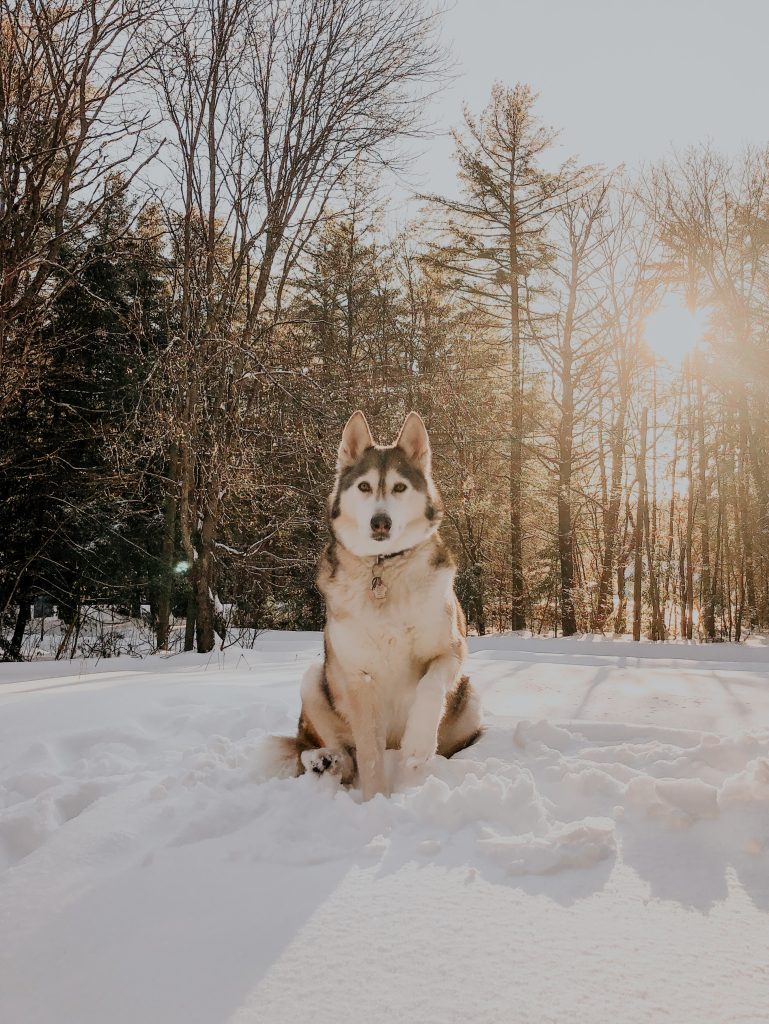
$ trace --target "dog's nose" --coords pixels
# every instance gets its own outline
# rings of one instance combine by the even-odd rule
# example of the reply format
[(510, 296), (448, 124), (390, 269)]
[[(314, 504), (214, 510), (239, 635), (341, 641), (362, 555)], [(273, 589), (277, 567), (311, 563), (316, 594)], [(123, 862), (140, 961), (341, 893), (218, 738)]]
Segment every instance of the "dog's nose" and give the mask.
[(383, 539), (389, 534), (392, 524), (391, 518), (385, 512), (379, 512), (374, 515), (371, 520), (371, 526), (372, 534), (378, 538)]

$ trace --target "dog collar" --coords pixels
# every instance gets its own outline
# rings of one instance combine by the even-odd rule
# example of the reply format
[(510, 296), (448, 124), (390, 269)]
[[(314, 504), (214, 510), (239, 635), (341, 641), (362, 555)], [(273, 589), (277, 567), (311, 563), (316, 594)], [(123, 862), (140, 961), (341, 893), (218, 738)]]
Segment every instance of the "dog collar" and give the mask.
[(375, 559), (375, 566), (380, 564), (385, 561), (398, 557), (407, 553), (413, 549), (404, 549), (395, 553), (377, 555)]

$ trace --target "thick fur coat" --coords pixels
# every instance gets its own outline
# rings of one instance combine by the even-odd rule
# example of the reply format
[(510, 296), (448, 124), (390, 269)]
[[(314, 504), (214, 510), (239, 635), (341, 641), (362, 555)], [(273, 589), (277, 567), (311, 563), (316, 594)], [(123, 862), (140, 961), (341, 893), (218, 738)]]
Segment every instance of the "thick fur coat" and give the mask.
[(432, 479), (430, 446), (424, 423), (416, 413), (409, 414), (394, 445), (376, 446), (363, 413), (357, 411), (346, 424), (339, 450), (335, 484), (328, 504), (332, 539), (321, 560), (317, 584), (326, 601), (325, 653), (323, 663), (311, 667), (302, 679), (302, 709), (296, 738), (288, 742), (288, 753), (296, 758), (296, 770), (337, 774), (346, 785), (359, 781), (365, 799), (386, 790), (385, 749), (398, 749), (405, 774), (429, 761), (437, 753), (447, 757), (475, 742), (481, 732), (480, 703), (462, 669), (466, 654), (465, 619), (454, 592), (455, 564), (438, 535), (442, 514), (441, 497)]

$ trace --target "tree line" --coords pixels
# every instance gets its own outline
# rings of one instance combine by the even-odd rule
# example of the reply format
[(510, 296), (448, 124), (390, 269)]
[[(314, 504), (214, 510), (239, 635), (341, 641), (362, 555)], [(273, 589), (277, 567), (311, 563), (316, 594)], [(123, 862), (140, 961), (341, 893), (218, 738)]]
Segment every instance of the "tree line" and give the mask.
[[(393, 233), (386, 188), (405, 141), (422, 131), (422, 111), (447, 72), (437, 16), (415, 0), (176, 0), (163, 4), (141, 0), (0, 0), (0, 642), (4, 658), (20, 658), (35, 600), (55, 606), (62, 625), (57, 655), (75, 653), (85, 609), (98, 601), (150, 624), (157, 648), (212, 650), (231, 630), (319, 627), (323, 612), (313, 584), (316, 556), (326, 537), (325, 504), (340, 428), (353, 408), (363, 407), (382, 440), (390, 440), (406, 411), (417, 408), (428, 423), (447, 511), (445, 532), (458, 560), (457, 592), (475, 631), (529, 629), (539, 633), (630, 632), (635, 636), (739, 640), (769, 620), (769, 275), (769, 148), (728, 157), (703, 144), (634, 175), (558, 158), (557, 133), (542, 123), (530, 88), (497, 84), (482, 112), (467, 111), (454, 136), (458, 184), (451, 195), (424, 194), (416, 221)], [(708, 315), (707, 339), (678, 368), (666, 365), (644, 340), (647, 319), (671, 291)]]

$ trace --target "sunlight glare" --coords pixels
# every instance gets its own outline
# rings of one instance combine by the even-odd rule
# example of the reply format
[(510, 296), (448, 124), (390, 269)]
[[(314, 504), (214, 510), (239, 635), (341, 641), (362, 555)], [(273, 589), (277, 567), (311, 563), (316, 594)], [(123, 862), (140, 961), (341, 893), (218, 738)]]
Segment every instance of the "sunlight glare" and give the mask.
[(672, 367), (679, 367), (687, 354), (696, 348), (703, 340), (707, 324), (707, 311), (703, 309), (689, 310), (681, 296), (672, 294), (666, 297), (658, 308), (646, 320), (644, 332), (644, 340), (654, 354), (664, 360)]

